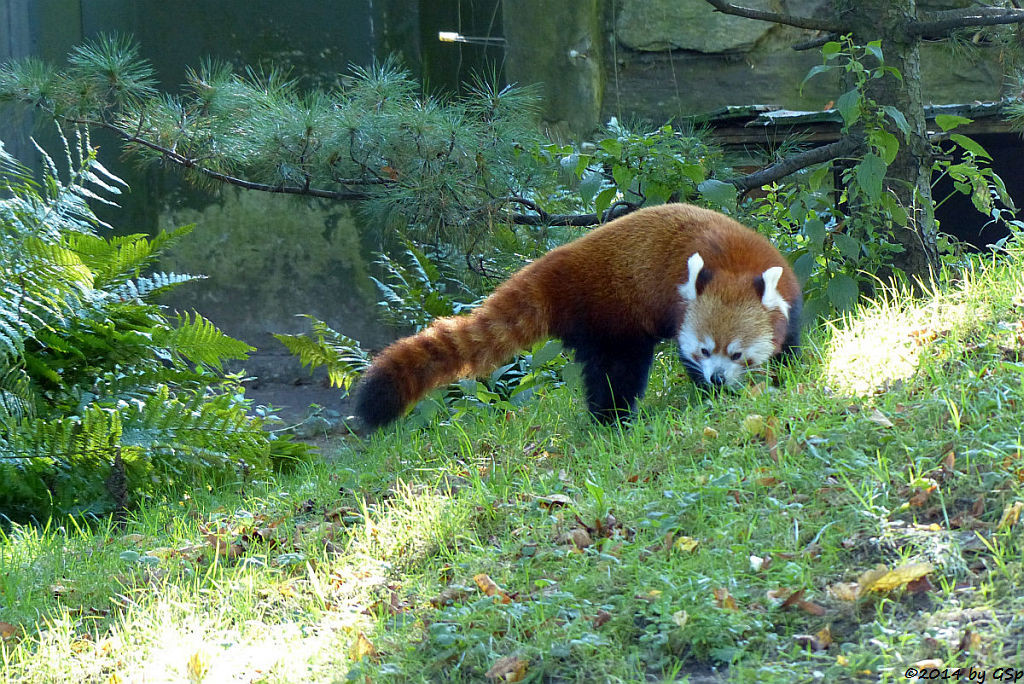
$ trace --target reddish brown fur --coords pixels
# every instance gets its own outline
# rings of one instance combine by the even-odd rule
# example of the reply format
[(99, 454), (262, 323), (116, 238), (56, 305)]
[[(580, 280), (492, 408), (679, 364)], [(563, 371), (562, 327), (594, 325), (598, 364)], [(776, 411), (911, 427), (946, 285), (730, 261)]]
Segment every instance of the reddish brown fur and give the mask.
[[(608, 339), (665, 338), (675, 335), (685, 310), (677, 286), (686, 280), (686, 260), (699, 251), (712, 277), (713, 290), (721, 293), (725, 301), (758, 303), (750, 286), (743, 291), (729, 292), (731, 280), (761, 273), (775, 265), (785, 269), (777, 289), (789, 303), (800, 299), (799, 282), (784, 259), (766, 238), (719, 213), (682, 203), (646, 208), (617, 219), (568, 244), (555, 249), (513, 275), (469, 315), (439, 319), (417, 335), (401, 339), (380, 353), (367, 373), (356, 396), (357, 412), (373, 427), (389, 422), (433, 388), (462, 377), (486, 373), (535, 341), (551, 336), (569, 340), (585, 335), (604, 336)], [(786, 321), (778, 315), (776, 337), (780, 346), (786, 333)]]

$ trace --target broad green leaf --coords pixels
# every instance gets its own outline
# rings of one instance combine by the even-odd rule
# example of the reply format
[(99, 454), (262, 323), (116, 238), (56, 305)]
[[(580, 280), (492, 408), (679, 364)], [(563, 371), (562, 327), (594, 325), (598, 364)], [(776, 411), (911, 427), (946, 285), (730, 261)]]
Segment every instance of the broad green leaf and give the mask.
[(666, 203), (673, 193), (673, 189), (667, 185), (650, 181), (647, 181), (642, 184), (642, 191), (643, 195), (646, 199), (645, 206), (651, 206)]
[(816, 264), (816, 256), (812, 253), (808, 252), (801, 255), (794, 261), (793, 266), (794, 271), (798, 278), (802, 282), (807, 282), (814, 271)]
[(556, 340), (548, 340), (543, 346), (532, 354), (531, 359), (531, 369), (536, 370), (555, 358), (562, 352), (563, 344)]
[(870, 138), (872, 145), (877, 149), (886, 165), (890, 164), (894, 161), (899, 149), (899, 142), (896, 136), (883, 129), (877, 129), (871, 133)]
[(814, 218), (805, 222), (803, 226), (803, 232), (811, 243), (815, 246), (816, 251), (820, 252), (826, 235), (826, 231), (824, 223), (820, 219)]
[(836, 41), (829, 41), (822, 46), (822, 55), (827, 59), (833, 58), (842, 51), (842, 44)]
[(832, 65), (826, 64), (820, 64), (812, 67), (804, 78), (800, 85), (799, 90), (802, 93), (803, 86), (812, 78), (816, 75), (830, 71), (834, 68)]
[(603, 140), (598, 143), (601, 148), (610, 155), (614, 157), (620, 156), (622, 152), (622, 144), (617, 138), (608, 138)]
[(710, 203), (715, 206), (732, 209), (735, 208), (737, 199), (736, 195), (737, 191), (736, 187), (729, 183), (715, 179), (708, 179), (698, 184), (698, 192)]
[(949, 131), (961, 125), (971, 123), (973, 120), (969, 118), (957, 115), (949, 114), (937, 114), (935, 117), (935, 123), (944, 131)]
[(848, 91), (839, 97), (836, 103), (836, 108), (840, 113), (847, 127), (851, 126), (859, 120), (861, 113), (860, 105), (861, 101), (860, 93), (855, 88)]
[(585, 204), (589, 204), (600, 189), (604, 181), (603, 175), (598, 172), (594, 171), (585, 175), (579, 183), (579, 193), (581, 198)]
[(868, 153), (856, 167), (856, 179), (858, 184), (871, 201), (878, 202), (881, 196), (884, 177), (888, 166), (883, 159), (872, 153)]
[(910, 126), (902, 111), (895, 107), (890, 105), (881, 107), (888, 117), (893, 120), (898, 129), (907, 137), (910, 133)]
[(624, 165), (617, 164), (613, 166), (612, 175), (615, 183), (623, 193), (629, 190), (636, 175), (634, 170)]
[(833, 242), (840, 253), (844, 258), (851, 259), (857, 259), (860, 255), (861, 243), (857, 240), (844, 233), (835, 233), (833, 236)]
[(992, 157), (980, 144), (968, 137), (961, 134), (950, 134), (950, 140), (954, 142), (967, 151), (973, 154), (977, 157), (981, 157), (990, 160)]
[(870, 41), (865, 47), (866, 52), (875, 57), (880, 63), (884, 63), (884, 58), (881, 45), (881, 41)]
[(859, 291), (855, 280), (846, 274), (840, 273), (834, 276), (829, 282), (827, 288), (827, 295), (832, 304), (839, 310), (847, 310), (852, 309), (856, 302), (859, 295)]
[(600, 219), (603, 214), (610, 206), (618, 191), (618, 187), (611, 187), (603, 190), (598, 194), (595, 200), (595, 211)]
[(700, 164), (690, 163), (681, 165), (681, 170), (682, 174), (696, 185), (704, 181), (706, 177), (706, 169)]

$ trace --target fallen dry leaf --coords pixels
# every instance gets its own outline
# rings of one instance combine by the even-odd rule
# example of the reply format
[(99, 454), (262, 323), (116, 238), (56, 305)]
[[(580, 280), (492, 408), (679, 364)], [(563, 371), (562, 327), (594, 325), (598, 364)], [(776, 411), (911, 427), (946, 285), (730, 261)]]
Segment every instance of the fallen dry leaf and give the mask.
[[(780, 607), (781, 609), (785, 609), (797, 605), (799, 601), (801, 601), (805, 592), (805, 589), (800, 589), (789, 594), (789, 595), (782, 603)], [(770, 593), (768, 598), (780, 598), (782, 597), (778, 594), (784, 590), (779, 589), (773, 597)]]
[(996, 527), (997, 531), (1010, 530), (1019, 520), (1023, 509), (1024, 511), (1024, 502), (1017, 501), (1012, 504), (1009, 504), (1005, 507), (1001, 517)]
[(907, 584), (906, 588), (909, 593), (916, 595), (926, 593), (930, 591), (934, 591), (935, 587), (931, 583), (927, 576), (924, 576), (912, 581)]
[(591, 620), (593, 628), (597, 629), (605, 624), (611, 620), (612, 616), (609, 612), (604, 610), (600, 610)]
[(949, 450), (942, 460), (942, 465), (943, 469), (949, 473), (953, 473), (955, 469), (955, 464), (956, 458), (954, 450)]
[(886, 593), (920, 579), (934, 570), (934, 566), (929, 563), (908, 563), (891, 570), (881, 566), (862, 574), (858, 581), (862, 594), (871, 591), (882, 593)]
[(507, 604), (513, 601), (510, 595), (502, 589), (485, 573), (481, 573), (474, 576), (474, 580), (481, 591), (488, 596), (496, 596), (500, 597), (502, 603)]
[(931, 485), (923, 489), (918, 490), (915, 494), (911, 496), (908, 502), (910, 506), (917, 507), (923, 507), (927, 502), (931, 495), (938, 488), (934, 485)]
[(756, 414), (749, 414), (742, 420), (741, 425), (742, 430), (748, 435), (754, 437), (760, 437), (764, 435), (766, 427), (765, 419), (762, 415)]
[(973, 651), (981, 645), (981, 639), (980, 634), (969, 629), (966, 629), (957, 647), (957, 652), (969, 651)]
[[(805, 589), (800, 589), (790, 594), (780, 605), (781, 609), (796, 607), (810, 614), (817, 616), (824, 615), (827, 611), (824, 607), (804, 599)], [(767, 596), (770, 600), (775, 601), (782, 598), (786, 590), (781, 589), (767, 592)]]
[(817, 604), (807, 600), (800, 600), (797, 604), (803, 611), (809, 614), (817, 616), (821, 616), (827, 614), (827, 609)]
[(563, 494), (554, 493), (554, 494), (534, 497), (540, 506), (549, 508), (556, 506), (570, 506), (574, 501), (569, 497)]
[(944, 668), (944, 661), (940, 659), (924, 659), (918, 661), (913, 664), (914, 667), (920, 670), (936, 670)]
[(18, 627), (12, 624), (5, 622), (0, 622), (0, 640), (7, 641), (18, 635), (20, 631)]
[(833, 597), (838, 600), (849, 602), (857, 601), (861, 594), (861, 586), (856, 582), (849, 582), (847, 583), (838, 583), (827, 587), (827, 592)]
[(875, 408), (867, 419), (883, 427), (890, 428), (895, 427), (891, 420), (882, 413), (879, 409)]
[(660, 597), (663, 592), (661, 590), (653, 589), (641, 594), (636, 594), (634, 598), (645, 601), (650, 602), (654, 602)]
[(799, 646), (808, 648), (815, 652), (824, 651), (828, 649), (828, 644), (819, 639), (817, 635), (799, 634), (793, 637), (794, 640)]
[(970, 510), (971, 515), (976, 518), (981, 518), (985, 510), (985, 498), (982, 494), (973, 504)]
[(134, 533), (125, 535), (121, 538), (124, 543), (131, 545), (139, 545), (150, 540), (149, 538), (141, 534)]
[(349, 651), (350, 659), (354, 661), (359, 661), (364, 658), (368, 658), (372, 659), (377, 657), (378, 653), (376, 648), (365, 635), (361, 630), (358, 634)]
[(593, 544), (593, 540), (588, 531), (582, 527), (576, 527), (569, 531), (559, 534), (555, 542), (562, 546), (571, 545), (574, 551), (581, 551)]
[(497, 660), (485, 674), (485, 677), (491, 681), (512, 683), (521, 681), (525, 677), (529, 663), (527, 659), (514, 655), (503, 657)]
[(727, 610), (734, 611), (738, 610), (738, 606), (734, 598), (729, 593), (727, 589), (723, 588), (713, 588), (713, 594), (716, 604), (721, 608)]
[(678, 536), (673, 543), (673, 549), (680, 552), (689, 553), (693, 553), (699, 545), (699, 540), (693, 538), (688, 536)]

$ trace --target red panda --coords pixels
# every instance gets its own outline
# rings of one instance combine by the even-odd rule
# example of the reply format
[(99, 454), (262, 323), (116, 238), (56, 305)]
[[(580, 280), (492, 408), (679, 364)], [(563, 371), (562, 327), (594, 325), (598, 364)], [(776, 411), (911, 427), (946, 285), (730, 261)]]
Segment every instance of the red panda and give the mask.
[(459, 378), (487, 373), (522, 349), (545, 337), (558, 337), (582, 365), (588, 408), (597, 420), (605, 423), (628, 417), (645, 390), (657, 342), (676, 337), (682, 361), (693, 381), (707, 385), (737, 384), (745, 370), (799, 345), (802, 298), (799, 282), (788, 263), (766, 237), (717, 212), (687, 204), (667, 204), (639, 210), (616, 219), (574, 241), (554, 249), (514, 274), (469, 314), (438, 319), (418, 334), (396, 341), (377, 356), (354, 390), (355, 413), (370, 430), (390, 423), (432, 389)]

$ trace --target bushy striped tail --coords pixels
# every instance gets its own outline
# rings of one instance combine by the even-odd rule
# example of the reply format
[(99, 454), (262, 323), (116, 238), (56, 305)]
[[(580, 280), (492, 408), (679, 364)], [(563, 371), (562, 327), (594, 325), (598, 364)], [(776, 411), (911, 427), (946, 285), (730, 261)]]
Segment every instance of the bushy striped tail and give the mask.
[(548, 308), (537, 291), (521, 286), (515, 277), (500, 287), (469, 315), (438, 319), (418, 334), (398, 340), (380, 353), (360, 381), (354, 393), (355, 412), (367, 429), (375, 429), (396, 420), (413, 404), (433, 389), (461, 378), (485, 374), (506, 361), (516, 352), (549, 335)]

